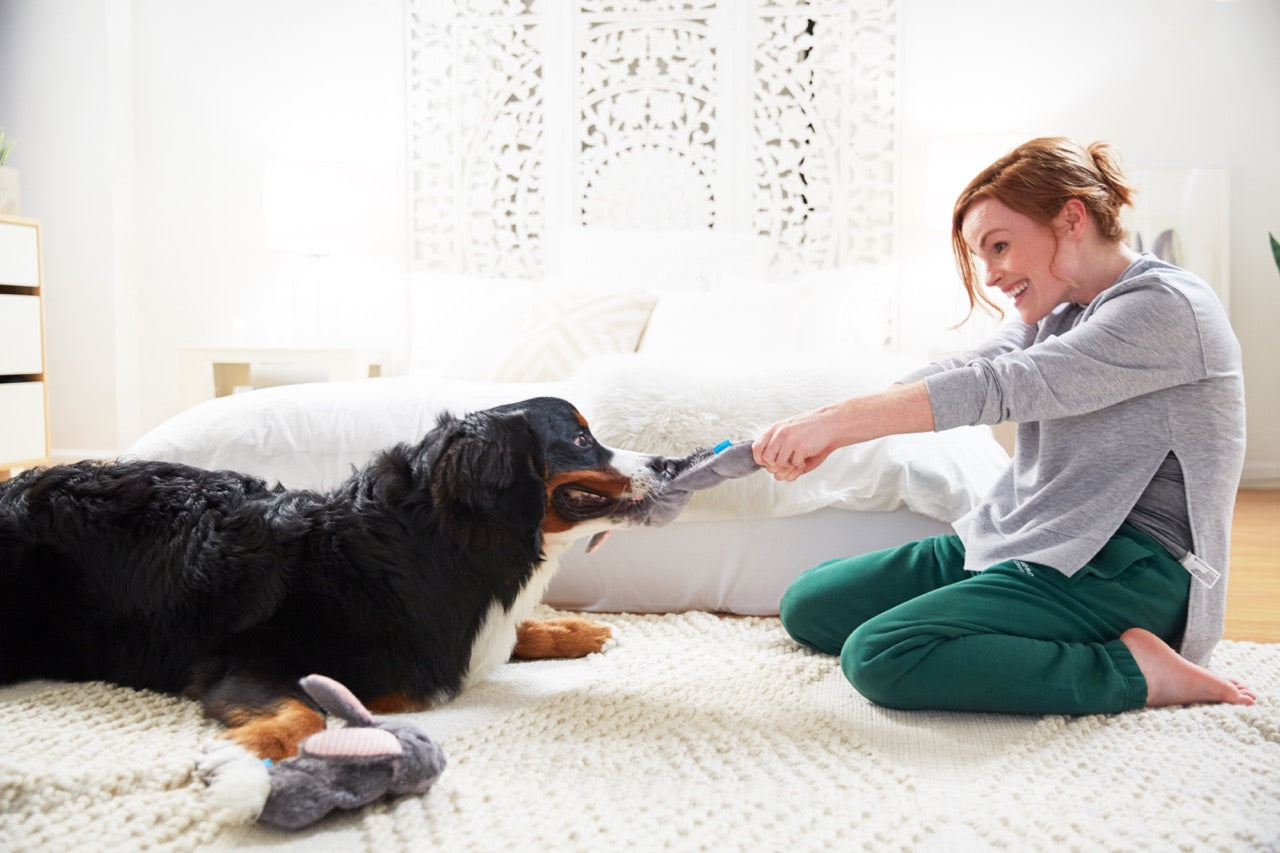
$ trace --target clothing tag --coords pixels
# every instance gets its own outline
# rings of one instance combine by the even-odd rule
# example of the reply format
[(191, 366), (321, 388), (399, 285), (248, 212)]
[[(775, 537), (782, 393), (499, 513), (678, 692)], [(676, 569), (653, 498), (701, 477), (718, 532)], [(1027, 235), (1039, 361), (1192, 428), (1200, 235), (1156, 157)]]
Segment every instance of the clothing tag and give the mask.
[(1213, 588), (1221, 577), (1221, 573), (1203, 561), (1192, 552), (1188, 552), (1180, 562), (1194, 577), (1208, 588)]

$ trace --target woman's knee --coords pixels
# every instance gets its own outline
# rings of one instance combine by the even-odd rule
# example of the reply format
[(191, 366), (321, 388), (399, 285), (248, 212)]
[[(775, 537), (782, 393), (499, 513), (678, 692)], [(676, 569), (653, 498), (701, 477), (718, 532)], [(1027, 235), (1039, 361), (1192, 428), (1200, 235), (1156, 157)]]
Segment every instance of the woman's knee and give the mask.
[(829, 590), (811, 581), (812, 569), (795, 580), (784, 593), (779, 603), (779, 615), (783, 628), (795, 641), (814, 650), (828, 654), (837, 654), (846, 637), (834, 636), (830, 624), (832, 607), (839, 607), (838, 602), (832, 602)]
[(909, 707), (897, 688), (902, 682), (904, 674), (900, 666), (895, 665), (896, 658), (889, 643), (879, 630), (874, 618), (860, 626), (850, 634), (840, 651), (840, 661), (841, 669), (846, 678), (859, 694), (875, 704), (888, 707), (901, 708)]

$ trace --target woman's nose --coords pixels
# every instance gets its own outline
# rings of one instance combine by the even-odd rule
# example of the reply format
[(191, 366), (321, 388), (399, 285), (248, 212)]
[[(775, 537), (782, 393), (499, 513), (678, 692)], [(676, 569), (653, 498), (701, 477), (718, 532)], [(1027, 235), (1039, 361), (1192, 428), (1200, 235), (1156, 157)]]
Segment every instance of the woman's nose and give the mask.
[(995, 267), (985, 267), (984, 284), (988, 287), (998, 287), (1000, 280), (1000, 271)]

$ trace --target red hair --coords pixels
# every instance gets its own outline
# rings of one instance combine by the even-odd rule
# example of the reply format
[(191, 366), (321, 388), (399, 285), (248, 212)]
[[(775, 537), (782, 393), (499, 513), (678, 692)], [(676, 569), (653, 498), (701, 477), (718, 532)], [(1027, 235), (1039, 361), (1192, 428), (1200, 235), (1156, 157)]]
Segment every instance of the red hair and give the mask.
[(1126, 233), (1120, 222), (1120, 210), (1131, 203), (1135, 191), (1122, 174), (1115, 149), (1105, 143), (1095, 142), (1085, 148), (1063, 137), (1043, 137), (1030, 140), (997, 160), (975, 177), (961, 193), (954, 206), (951, 239), (957, 268), (969, 298), (969, 317), (978, 305), (1002, 317), (1004, 312), (981, 289), (971, 250), (960, 233), (964, 219), (972, 205), (983, 199), (993, 198), (1010, 209), (1048, 227), (1069, 200), (1080, 199), (1103, 239), (1119, 242), (1125, 239)]

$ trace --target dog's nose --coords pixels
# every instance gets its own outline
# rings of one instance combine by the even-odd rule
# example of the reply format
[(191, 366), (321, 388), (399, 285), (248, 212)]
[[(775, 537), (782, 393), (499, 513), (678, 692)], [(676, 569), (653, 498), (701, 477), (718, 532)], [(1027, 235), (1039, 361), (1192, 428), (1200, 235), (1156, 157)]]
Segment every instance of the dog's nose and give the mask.
[(668, 480), (672, 479), (680, 473), (682, 466), (682, 460), (665, 457), (655, 457), (650, 463), (650, 467), (656, 474), (664, 479)]

